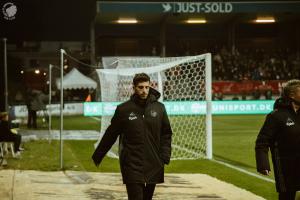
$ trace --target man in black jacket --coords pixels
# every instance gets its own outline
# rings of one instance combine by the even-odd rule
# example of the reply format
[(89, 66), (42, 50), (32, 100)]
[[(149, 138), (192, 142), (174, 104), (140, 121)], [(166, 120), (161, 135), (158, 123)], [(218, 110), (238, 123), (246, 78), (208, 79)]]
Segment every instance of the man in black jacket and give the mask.
[(134, 93), (129, 100), (117, 107), (114, 115), (109, 126), (101, 140), (92, 157), (96, 165), (98, 166), (119, 135), (119, 154), (120, 164), (123, 181), (126, 187), (129, 200), (151, 200), (153, 195), (156, 183), (164, 183), (164, 165), (169, 163), (171, 155), (171, 142), (172, 132), (167, 114), (164, 105), (157, 101), (160, 96), (159, 92), (150, 87), (150, 77), (144, 73), (136, 74), (133, 80), (133, 85)]
[(279, 200), (295, 200), (296, 191), (300, 191), (300, 108), (300, 80), (292, 80), (287, 82), (286, 86), (283, 89), (283, 94), (281, 98), (277, 99), (274, 105), (274, 111), (267, 116), (263, 126), (261, 129), (257, 138), (255, 147), (256, 153), (257, 171), (264, 175), (270, 175), (270, 167), (268, 157), (268, 152), (270, 147), (272, 158), (276, 184), (276, 188), (279, 194)]
[(21, 135), (18, 134), (13, 132), (12, 129), (11, 124), (9, 120), (9, 117), (7, 112), (0, 112), (0, 141), (3, 142), (13, 142), (14, 144), (14, 150), (16, 157), (20, 157), (20, 153), (21, 149), (20, 147), (21, 141)]

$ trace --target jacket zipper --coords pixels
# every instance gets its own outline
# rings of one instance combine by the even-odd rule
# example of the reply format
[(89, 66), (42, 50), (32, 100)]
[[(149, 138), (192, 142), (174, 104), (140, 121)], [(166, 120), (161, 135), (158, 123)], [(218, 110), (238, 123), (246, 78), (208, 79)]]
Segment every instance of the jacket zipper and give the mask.
[[(144, 138), (143, 136), (144, 142), (144, 146), (145, 144), (145, 131), (146, 133), (145, 128), (145, 118), (146, 106), (143, 110), (142, 118), (143, 116), (142, 120), (143, 124), (143, 128)], [(147, 183), (145, 175), (145, 169), (143, 169), (143, 170), (144, 182)], [(143, 168), (145, 167), (145, 163), (144, 159), (145, 159), (143, 155)], [(143, 151), (145, 151), (144, 148)]]

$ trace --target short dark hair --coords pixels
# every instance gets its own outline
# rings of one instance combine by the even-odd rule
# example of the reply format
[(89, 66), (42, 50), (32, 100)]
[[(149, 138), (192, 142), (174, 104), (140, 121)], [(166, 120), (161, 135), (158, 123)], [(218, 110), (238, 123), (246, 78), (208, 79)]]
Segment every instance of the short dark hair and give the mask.
[(294, 79), (289, 81), (288, 81), (283, 88), (283, 95), (286, 97), (290, 97), (290, 95), (296, 91), (296, 88), (300, 87), (300, 80)]
[(138, 73), (137, 75), (136, 73), (133, 79), (133, 84), (135, 87), (138, 83), (145, 82), (150, 82), (150, 77), (145, 73)]

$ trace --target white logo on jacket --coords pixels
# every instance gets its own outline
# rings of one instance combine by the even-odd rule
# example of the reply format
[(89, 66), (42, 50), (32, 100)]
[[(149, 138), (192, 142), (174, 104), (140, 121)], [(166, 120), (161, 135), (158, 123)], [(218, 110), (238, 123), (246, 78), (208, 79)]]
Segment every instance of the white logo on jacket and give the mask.
[(137, 117), (135, 113), (133, 112), (131, 112), (128, 118), (129, 120), (133, 120), (137, 119)]
[(295, 125), (294, 121), (292, 119), (288, 118), (286, 122), (287, 127), (288, 126), (292, 126)]
[(152, 117), (156, 117), (157, 116), (157, 112), (153, 110), (151, 110), (150, 113)]

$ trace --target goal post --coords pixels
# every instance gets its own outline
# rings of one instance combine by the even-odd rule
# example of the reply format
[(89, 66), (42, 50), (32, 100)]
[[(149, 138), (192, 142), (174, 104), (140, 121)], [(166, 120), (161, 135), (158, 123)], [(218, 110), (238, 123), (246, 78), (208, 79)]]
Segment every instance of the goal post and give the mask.
[(211, 68), (212, 64), (211, 54), (206, 54), (205, 61), (205, 66), (206, 64), (205, 71), (205, 82), (206, 91), (205, 93), (206, 97), (205, 101), (206, 99), (206, 157), (207, 159), (211, 159), (213, 158), (212, 147), (212, 66)]
[[(152, 87), (159, 91), (161, 95), (160, 101), (165, 105), (170, 121), (173, 132), (172, 143), (172, 155), (171, 159), (185, 159), (212, 158), (212, 121), (211, 82), (211, 53), (201, 55), (184, 57), (158, 58), (118, 58), (115, 69), (98, 69), (97, 72), (99, 76), (101, 89), (102, 114), (101, 119), (101, 135), (98, 142), (109, 125), (114, 110), (117, 104), (128, 100), (133, 93), (132, 86), (132, 80), (135, 74), (144, 72), (150, 76)], [(118, 140), (111, 150), (108, 155), (114, 157), (118, 157)]]

